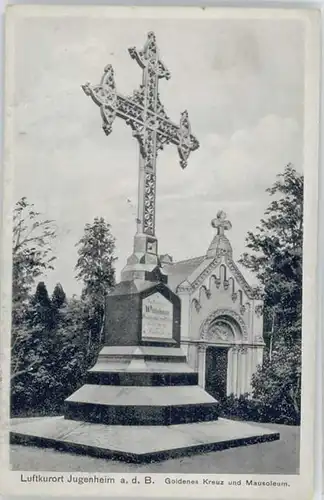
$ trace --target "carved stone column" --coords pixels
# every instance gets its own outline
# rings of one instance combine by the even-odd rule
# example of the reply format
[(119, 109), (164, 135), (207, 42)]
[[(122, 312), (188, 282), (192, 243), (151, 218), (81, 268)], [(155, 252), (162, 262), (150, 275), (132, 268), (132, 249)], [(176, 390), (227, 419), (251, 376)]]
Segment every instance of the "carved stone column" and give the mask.
[(257, 366), (260, 365), (262, 365), (263, 359), (263, 346), (257, 348)]
[(240, 379), (239, 390), (239, 394), (244, 394), (247, 390), (247, 347), (245, 346), (241, 346), (240, 349), (240, 355), (239, 353), (240, 359)]
[(205, 388), (206, 365), (206, 348), (207, 348), (206, 344), (199, 344), (198, 347), (198, 383), (201, 387)]
[(232, 387), (233, 383), (232, 378), (232, 373), (233, 359), (232, 350), (231, 347), (228, 351), (227, 356), (227, 384), (226, 395), (229, 396), (232, 392)]
[(235, 346), (231, 349), (232, 357), (232, 370), (231, 377), (232, 383), (231, 388), (231, 392), (235, 397), (237, 394), (237, 390), (238, 370), (238, 350), (237, 346)]
[(251, 393), (252, 389), (251, 382), (253, 370), (252, 368), (253, 358), (252, 359), (253, 350), (251, 347), (247, 347), (246, 366), (246, 392), (247, 392)]
[(242, 360), (241, 349), (239, 345), (237, 348), (237, 391), (236, 395), (239, 397), (241, 393), (242, 379)]

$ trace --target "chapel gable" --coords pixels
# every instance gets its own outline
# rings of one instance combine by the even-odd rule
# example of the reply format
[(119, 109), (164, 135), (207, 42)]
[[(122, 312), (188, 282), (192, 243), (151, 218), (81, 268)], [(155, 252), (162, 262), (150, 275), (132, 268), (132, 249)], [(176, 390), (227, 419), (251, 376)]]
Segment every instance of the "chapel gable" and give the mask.
[(236, 322), (239, 327), (236, 331), (238, 339), (254, 341), (261, 341), (263, 324), (261, 315), (262, 307), (262, 299), (259, 288), (251, 286), (246, 279), (233, 258), (233, 251), (231, 243), (225, 232), (233, 228), (224, 211), (219, 211), (216, 217), (211, 222), (212, 227), (217, 230), (204, 256), (179, 262), (167, 261), (164, 270), (168, 275), (168, 283), (173, 285), (174, 290), (182, 300), (182, 307), (184, 314), (187, 308), (190, 319), (187, 328), (190, 332), (190, 336), (199, 341), (206, 329), (206, 325), (211, 319), (221, 315), (228, 317), (230, 322)]
[(181, 344), (187, 355), (190, 364), (199, 374), (199, 384), (213, 392), (214, 388), (207, 386), (217, 374), (217, 397), (232, 394), (238, 395), (250, 391), (252, 375), (262, 361), (263, 345), (263, 319), (262, 315), (263, 303), (259, 288), (251, 286), (246, 279), (233, 257), (232, 245), (226, 233), (233, 227), (224, 211), (219, 211), (211, 223), (216, 232), (206, 251), (205, 255), (178, 262), (164, 256), (160, 258), (162, 268), (168, 279), (168, 284), (181, 299)]

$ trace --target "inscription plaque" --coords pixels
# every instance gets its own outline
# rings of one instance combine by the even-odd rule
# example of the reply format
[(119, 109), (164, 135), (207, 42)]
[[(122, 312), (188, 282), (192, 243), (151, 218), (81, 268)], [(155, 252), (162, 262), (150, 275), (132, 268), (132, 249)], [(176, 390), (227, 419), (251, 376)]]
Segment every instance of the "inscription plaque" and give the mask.
[(148, 338), (165, 339), (173, 339), (173, 304), (169, 301), (161, 294), (158, 292), (149, 296), (142, 300), (142, 339)]

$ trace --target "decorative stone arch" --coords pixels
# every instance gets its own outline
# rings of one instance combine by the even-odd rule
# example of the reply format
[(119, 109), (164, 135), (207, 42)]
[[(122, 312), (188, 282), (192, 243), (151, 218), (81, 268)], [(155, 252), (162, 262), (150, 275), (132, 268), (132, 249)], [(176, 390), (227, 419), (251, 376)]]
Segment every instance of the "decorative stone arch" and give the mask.
[(236, 293), (235, 292), (235, 282), (233, 277), (229, 277), (228, 281), (229, 285), (229, 288), (232, 294)]
[(204, 285), (202, 285), (199, 290), (199, 302), (201, 301), (202, 297), (203, 296), (207, 298), (208, 299), (210, 298), (211, 294), (210, 290)]
[(244, 393), (249, 386), (249, 370), (250, 360), (246, 344), (248, 339), (248, 333), (246, 324), (240, 314), (229, 308), (221, 308), (214, 311), (202, 322), (199, 333), (200, 333), (197, 363), (198, 373), (198, 383), (218, 399), (231, 394), (238, 396)]
[(191, 303), (197, 313), (200, 311), (201, 307), (201, 305), (199, 301), (195, 298), (193, 298)]
[(219, 267), (219, 277), (221, 281), (227, 281), (227, 275), (228, 273), (227, 268), (225, 264), (221, 264)]
[(209, 289), (210, 291), (213, 284), (214, 284), (217, 289), (219, 289), (221, 283), (220, 279), (216, 274), (212, 274), (209, 279)]
[[(247, 340), (247, 336), (248, 337), (246, 324), (240, 315), (234, 311), (229, 309), (218, 309), (213, 312), (205, 319), (200, 328), (200, 339), (206, 341), (210, 340), (210, 332), (213, 328), (213, 324), (217, 325), (218, 324), (222, 324), (227, 327), (228, 333), (232, 332), (232, 342), (236, 342), (242, 340)], [(224, 342), (227, 339), (219, 337), (219, 340)]]

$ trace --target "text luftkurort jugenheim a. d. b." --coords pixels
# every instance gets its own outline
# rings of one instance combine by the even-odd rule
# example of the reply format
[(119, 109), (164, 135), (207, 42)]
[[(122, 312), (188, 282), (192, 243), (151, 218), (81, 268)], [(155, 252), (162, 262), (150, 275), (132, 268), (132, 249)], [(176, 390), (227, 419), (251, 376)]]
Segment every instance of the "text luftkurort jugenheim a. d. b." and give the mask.
[[(71, 483), (82, 485), (92, 483), (112, 485), (119, 484), (127, 484), (138, 485), (140, 484), (151, 485), (155, 483), (154, 476), (149, 476), (119, 477), (118, 478), (111, 476), (99, 475), (83, 476), (71, 474), (67, 476), (62, 475), (24, 474), (19, 475), (21, 483), (62, 483), (66, 484)], [(184, 485), (188, 486), (193, 485), (214, 486), (218, 487), (225, 486), (270, 487), (283, 487), (285, 488), (290, 486), (287, 481), (258, 481), (250, 479), (229, 480), (217, 479), (211, 479), (203, 476), (195, 479), (177, 478), (173, 478), (166, 476), (163, 481), (165, 485)]]

